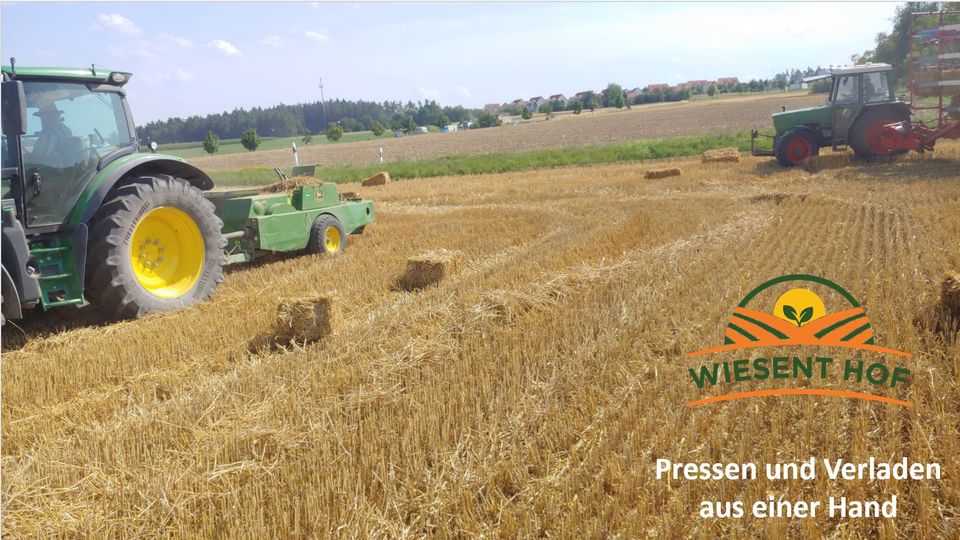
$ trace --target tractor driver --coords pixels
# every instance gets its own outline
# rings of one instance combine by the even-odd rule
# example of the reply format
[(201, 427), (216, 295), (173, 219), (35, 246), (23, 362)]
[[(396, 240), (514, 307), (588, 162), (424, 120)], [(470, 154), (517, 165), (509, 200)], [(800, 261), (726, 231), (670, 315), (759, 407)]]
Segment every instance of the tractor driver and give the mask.
[(72, 135), (71, 130), (64, 124), (61, 111), (52, 103), (44, 103), (34, 115), (41, 119), (41, 129), (31, 152), (31, 162), (49, 164), (57, 161), (56, 157), (65, 151), (65, 143)]

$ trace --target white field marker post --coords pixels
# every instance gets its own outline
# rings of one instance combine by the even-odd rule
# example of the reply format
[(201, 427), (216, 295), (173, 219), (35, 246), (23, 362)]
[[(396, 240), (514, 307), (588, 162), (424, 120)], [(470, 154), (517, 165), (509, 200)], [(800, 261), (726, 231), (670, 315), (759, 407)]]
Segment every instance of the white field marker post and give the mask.
[(384, 156), (383, 149), (381, 146), (379, 149), (379, 163), (383, 164)]
[(298, 157), (296, 144), (294, 141), (292, 144), (292, 148), (293, 160), (294, 166), (299, 166), (299, 162)]

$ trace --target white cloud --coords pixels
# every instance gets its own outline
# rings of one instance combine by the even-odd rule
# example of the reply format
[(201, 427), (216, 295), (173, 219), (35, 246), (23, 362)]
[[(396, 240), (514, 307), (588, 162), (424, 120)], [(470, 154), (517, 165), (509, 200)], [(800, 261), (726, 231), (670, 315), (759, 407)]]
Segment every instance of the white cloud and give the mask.
[(327, 31), (321, 28), (320, 31), (308, 31), (304, 34), (310, 39), (319, 43), (325, 43), (331, 41)]
[(454, 90), (457, 94), (465, 99), (469, 99), (473, 96), (470, 91), (466, 86), (461, 84), (456, 86)]
[(174, 35), (166, 33), (160, 33), (159, 38), (167, 43), (179, 46), (185, 48), (193, 48), (193, 42), (189, 39), (185, 37), (179, 36)]
[(274, 48), (282, 46), (286, 43), (286, 40), (280, 36), (276, 35), (268, 35), (263, 37), (260, 41), (261, 44), (270, 47), (274, 47)]
[(125, 61), (130, 59), (147, 60), (155, 60), (161, 57), (150, 43), (143, 41), (137, 41), (137, 42), (127, 45), (121, 47), (115, 46), (110, 47), (110, 52), (117, 58)]
[(167, 85), (179, 83), (188, 83), (195, 80), (195, 75), (180, 68), (175, 68), (173, 71), (153, 72), (145, 74), (141, 79), (145, 82), (152, 85)]
[(229, 42), (221, 39), (215, 39), (206, 46), (213, 47), (220, 53), (226, 56), (240, 56), (242, 53), (239, 49)]
[(179, 68), (175, 68), (173, 75), (174, 79), (180, 82), (190, 82), (195, 79), (195, 75)]
[(422, 98), (425, 99), (435, 100), (439, 99), (440, 94), (439, 90), (431, 88), (427, 88), (423, 86), (419, 86), (419, 91)]
[(111, 30), (130, 35), (139, 35), (142, 31), (135, 23), (119, 14), (102, 14), (98, 16), (97, 20), (92, 27), (93, 30)]

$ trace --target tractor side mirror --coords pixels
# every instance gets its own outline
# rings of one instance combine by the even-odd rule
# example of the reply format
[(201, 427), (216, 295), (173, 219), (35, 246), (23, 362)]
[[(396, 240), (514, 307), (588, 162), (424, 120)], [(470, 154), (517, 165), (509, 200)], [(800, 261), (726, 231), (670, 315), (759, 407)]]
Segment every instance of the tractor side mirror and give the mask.
[(0, 109), (0, 114), (2, 114), (2, 133), (9, 136), (19, 136), (26, 133), (27, 119), (26, 114), (24, 90), (22, 81), (4, 81), (2, 84), (2, 109)]

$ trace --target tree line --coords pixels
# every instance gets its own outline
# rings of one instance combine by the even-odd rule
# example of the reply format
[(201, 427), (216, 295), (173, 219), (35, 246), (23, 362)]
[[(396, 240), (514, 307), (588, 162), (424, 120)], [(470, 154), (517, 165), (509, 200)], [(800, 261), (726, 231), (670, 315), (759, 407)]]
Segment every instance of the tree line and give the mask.
[(473, 120), (480, 111), (459, 106), (441, 106), (434, 100), (413, 102), (385, 101), (381, 103), (368, 101), (335, 99), (323, 103), (316, 101), (311, 103), (247, 109), (239, 108), (232, 111), (149, 122), (137, 128), (139, 140), (156, 142), (160, 144), (204, 140), (209, 132), (221, 139), (239, 139), (252, 128), (262, 137), (288, 137), (314, 133), (326, 133), (332, 123), (344, 132), (374, 130), (378, 127), (406, 131), (416, 126), (435, 125), (445, 119), (447, 124)]
[[(270, 107), (238, 108), (232, 111), (153, 121), (137, 128), (140, 141), (151, 141), (159, 144), (202, 141), (211, 133), (219, 139), (240, 139), (252, 129), (261, 137), (287, 137), (326, 133), (335, 125), (340, 132), (373, 131), (379, 135), (385, 129), (408, 133), (418, 126), (471, 122), (477, 127), (488, 127), (500, 124), (496, 116), (460, 106), (442, 106), (434, 100), (413, 102), (385, 101), (381, 103), (371, 101), (336, 99), (291, 105), (282, 104)], [(743, 83), (679, 90), (674, 88), (644, 89), (639, 95), (628, 98), (621, 85), (612, 84), (602, 92), (589, 92), (581, 99), (571, 99), (566, 103), (550, 102), (540, 107), (539, 112), (548, 114), (568, 110), (577, 113), (584, 109), (592, 110), (602, 107), (616, 107), (685, 100), (696, 94), (737, 93), (781, 89), (821, 70), (809, 67), (805, 70), (788, 70), (777, 74), (771, 79), (753, 80)], [(523, 115), (527, 104), (508, 105), (501, 107), (500, 113)]]
[[(861, 53), (852, 55), (851, 60), (855, 63), (877, 62), (888, 63), (894, 65), (892, 74), (895, 81), (900, 84), (906, 84), (907, 68), (907, 63), (910, 47), (911, 13), (926, 12), (955, 11), (960, 10), (960, 2), (912, 2), (898, 6), (892, 19), (893, 27), (889, 32), (881, 32), (876, 35), (874, 47)], [(944, 22), (956, 24), (960, 21), (960, 16), (952, 15)], [(934, 20), (930, 17), (928, 21)]]

